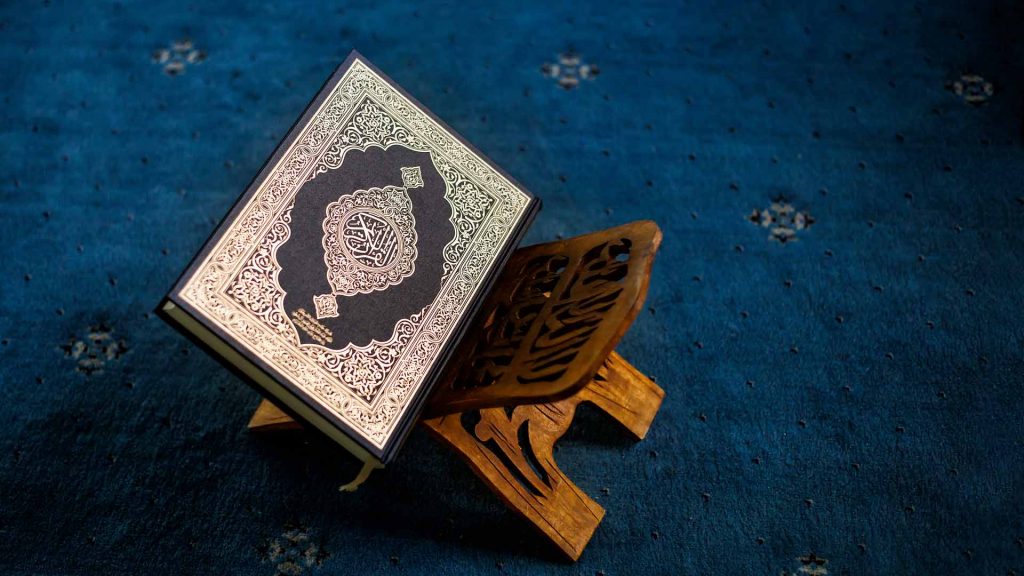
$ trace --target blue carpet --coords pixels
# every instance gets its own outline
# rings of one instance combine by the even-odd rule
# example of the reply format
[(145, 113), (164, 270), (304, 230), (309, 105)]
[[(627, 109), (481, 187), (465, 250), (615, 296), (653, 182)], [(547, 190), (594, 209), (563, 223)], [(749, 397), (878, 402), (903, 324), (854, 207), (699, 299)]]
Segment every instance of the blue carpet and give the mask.
[[(502, 6), (259, 3), (244, 7), (206, 2), (4, 2), (0, 10), (0, 210), (0, 359), (0, 570), (5, 574), (875, 574), (1024, 573), (1024, 289), (1024, 9), (1016, 2), (788, 2), (687, 1), (661, 5), (594, 2), (571, 7), (524, 0)], [(352, 496), (334, 490), (357, 466), (335, 449), (307, 436), (260, 438), (244, 431), (259, 396), (149, 313), (326, 78), (352, 48), (358, 49), (546, 202), (527, 242), (566, 237), (642, 218), (654, 218), (666, 233), (645, 309), (618, 350), (668, 392), (648, 439), (636, 445), (597, 411), (583, 412), (556, 454), (562, 468), (608, 512), (580, 563), (570, 566), (491, 495), (456, 458), (417, 429), (396, 463)]]

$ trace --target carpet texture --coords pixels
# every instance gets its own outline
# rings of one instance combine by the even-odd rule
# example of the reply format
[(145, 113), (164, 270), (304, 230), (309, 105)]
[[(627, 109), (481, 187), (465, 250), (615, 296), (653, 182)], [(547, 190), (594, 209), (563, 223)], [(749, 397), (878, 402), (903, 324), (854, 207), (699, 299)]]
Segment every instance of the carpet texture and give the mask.
[[(5, 574), (915, 574), (1024, 574), (1024, 148), (1024, 10), (1017, 2), (757, 2), (689, 0), (663, 4), (581, 3), (574, 7), (525, 0), (485, 6), (404, 3), (4, 2), (0, 9), (0, 211), (0, 392), (0, 570)], [(417, 429), (395, 464), (350, 496), (335, 491), (358, 467), (342, 453), (310, 436), (255, 437), (244, 429), (259, 396), (150, 313), (156, 304), (334, 67), (355, 47), (546, 202), (526, 242), (565, 237), (649, 217), (665, 231), (646, 307), (618, 351), (667, 390), (666, 400), (647, 439), (636, 444), (597, 410), (584, 410), (556, 454), (562, 469), (608, 511), (579, 564), (568, 564), (494, 497), (454, 456)]]

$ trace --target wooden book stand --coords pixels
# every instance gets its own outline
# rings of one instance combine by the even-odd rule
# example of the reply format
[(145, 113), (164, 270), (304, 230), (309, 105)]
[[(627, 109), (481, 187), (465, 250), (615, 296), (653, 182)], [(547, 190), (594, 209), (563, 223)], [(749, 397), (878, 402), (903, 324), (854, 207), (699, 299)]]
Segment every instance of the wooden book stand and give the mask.
[[(557, 467), (552, 454), (554, 444), (569, 428), (578, 404), (589, 401), (618, 421), (638, 440), (644, 437), (661, 404), (665, 392), (613, 350), (642, 307), (661, 233), (654, 222), (641, 221), (574, 238), (520, 249), (514, 253), (482, 307), (477, 325), (471, 328), (453, 357), (468, 359), (450, 369), (426, 404), (422, 424), (438, 439), (455, 451), (506, 505), (526, 519), (573, 561), (578, 559), (604, 515), (604, 509), (584, 493)], [(264, 399), (249, 422), (250, 431), (292, 430), (300, 425)]]

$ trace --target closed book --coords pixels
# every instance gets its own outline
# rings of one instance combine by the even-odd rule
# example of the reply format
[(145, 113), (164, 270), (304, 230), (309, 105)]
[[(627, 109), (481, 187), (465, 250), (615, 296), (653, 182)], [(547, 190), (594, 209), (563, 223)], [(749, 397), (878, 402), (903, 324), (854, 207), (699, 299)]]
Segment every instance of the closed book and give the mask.
[(167, 295), (160, 308), (161, 315), (222, 360), (290, 414), (327, 435), (369, 465), (379, 466), (391, 462), (433, 387), (452, 360), (452, 353), (501, 269), (540, 207), (537, 199), (355, 51), (335, 71)]

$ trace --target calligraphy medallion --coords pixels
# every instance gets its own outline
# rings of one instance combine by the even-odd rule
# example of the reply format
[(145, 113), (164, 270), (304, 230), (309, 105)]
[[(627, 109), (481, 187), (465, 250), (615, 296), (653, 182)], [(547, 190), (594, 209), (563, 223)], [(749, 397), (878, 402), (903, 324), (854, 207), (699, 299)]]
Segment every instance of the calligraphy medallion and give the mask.
[[(324, 260), (327, 267), (327, 279), (333, 291), (331, 295), (320, 295), (321, 302), (327, 296), (349, 296), (383, 290), (402, 281), (413, 274), (417, 255), (415, 221), (412, 211), (412, 203), (405, 188), (396, 185), (357, 191), (344, 195), (327, 206), (323, 229)], [(331, 314), (329, 307), (317, 306), (318, 318)]]

